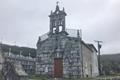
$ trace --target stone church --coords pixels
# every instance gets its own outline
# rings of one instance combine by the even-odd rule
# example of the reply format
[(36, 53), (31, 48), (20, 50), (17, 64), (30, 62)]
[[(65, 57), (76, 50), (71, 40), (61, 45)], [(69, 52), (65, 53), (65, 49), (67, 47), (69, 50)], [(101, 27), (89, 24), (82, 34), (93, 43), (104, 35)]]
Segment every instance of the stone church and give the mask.
[(57, 4), (56, 7), (55, 11), (51, 11), (51, 14), (49, 15), (50, 21), (50, 27), (49, 32), (39, 37), (39, 39), (37, 43), (37, 49), (36, 74), (44, 75), (56, 78), (63, 77), (67, 78), (74, 77), (95, 77), (99, 75), (98, 67), (97, 52), (97, 51), (93, 44), (88, 44), (84, 42), (81, 38), (80, 34), (80, 30), (74, 30), (66, 29), (66, 20), (65, 18), (67, 14), (66, 13), (64, 8), (61, 10)]

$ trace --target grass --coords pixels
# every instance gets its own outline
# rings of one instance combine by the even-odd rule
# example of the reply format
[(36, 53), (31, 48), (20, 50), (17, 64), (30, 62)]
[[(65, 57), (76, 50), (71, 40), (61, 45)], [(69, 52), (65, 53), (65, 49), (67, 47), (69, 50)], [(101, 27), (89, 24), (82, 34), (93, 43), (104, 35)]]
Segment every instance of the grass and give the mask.
[[(29, 77), (30, 79), (31, 80), (48, 80), (48, 77), (43, 75), (34, 75)], [(64, 78), (61, 80), (94, 80), (90, 78), (88, 78), (82, 79), (78, 78)]]
[(48, 80), (48, 78), (46, 76), (42, 75), (33, 75), (28, 77), (32, 80)]
[[(111, 78), (112, 78), (116, 79), (117, 75), (115, 76), (102, 76), (94, 78), (82, 78), (84, 79), (76, 78), (64, 78), (60, 80), (106, 80), (107, 79), (108, 80)], [(47, 76), (37, 75), (32, 75), (34, 76), (30, 76), (30, 80), (48, 80), (48, 77)], [(120, 80), (120, 77), (119, 78)], [(51, 78), (51, 80), (52, 80), (52, 79)], [(106, 78), (106, 79), (105, 79), (105, 78)]]

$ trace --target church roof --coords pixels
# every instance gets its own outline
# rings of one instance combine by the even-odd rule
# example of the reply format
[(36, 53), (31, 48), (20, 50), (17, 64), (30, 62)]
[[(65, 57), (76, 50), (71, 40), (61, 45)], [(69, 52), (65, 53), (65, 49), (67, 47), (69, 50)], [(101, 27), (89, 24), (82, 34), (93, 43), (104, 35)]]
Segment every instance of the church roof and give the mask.
[(86, 44), (91, 48), (93, 48), (97, 53), (97, 50), (93, 44), (88, 44), (90, 43)]

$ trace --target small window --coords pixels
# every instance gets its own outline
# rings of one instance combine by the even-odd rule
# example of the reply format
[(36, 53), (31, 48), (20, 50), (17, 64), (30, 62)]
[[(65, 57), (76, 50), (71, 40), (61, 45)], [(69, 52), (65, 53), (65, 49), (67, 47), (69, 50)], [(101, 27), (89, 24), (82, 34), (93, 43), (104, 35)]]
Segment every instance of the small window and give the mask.
[(62, 30), (62, 26), (59, 26), (59, 32), (63, 31)]

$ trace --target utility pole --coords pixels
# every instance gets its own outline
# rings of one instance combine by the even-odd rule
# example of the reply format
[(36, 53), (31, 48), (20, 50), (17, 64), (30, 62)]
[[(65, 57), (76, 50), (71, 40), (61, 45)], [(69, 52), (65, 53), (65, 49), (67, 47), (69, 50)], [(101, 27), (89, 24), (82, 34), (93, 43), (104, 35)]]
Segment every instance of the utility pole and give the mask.
[(102, 47), (100, 43), (104, 43), (101, 41), (95, 40), (96, 44), (97, 42), (98, 48), (98, 63), (99, 75), (103, 74), (102, 73), (101, 68), (101, 59), (100, 54), (101, 56), (100, 51), (101, 46)]

